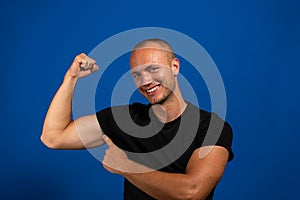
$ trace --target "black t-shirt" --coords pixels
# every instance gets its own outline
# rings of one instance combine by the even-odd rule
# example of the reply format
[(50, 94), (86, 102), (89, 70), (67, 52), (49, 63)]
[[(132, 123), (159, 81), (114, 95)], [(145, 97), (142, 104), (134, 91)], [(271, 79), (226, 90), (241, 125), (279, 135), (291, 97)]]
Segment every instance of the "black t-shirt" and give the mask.
[[(120, 148), (126, 152), (128, 158), (156, 170), (172, 173), (184, 173), (189, 160), (193, 152), (201, 146), (216, 145), (225, 147), (229, 153), (229, 157), (228, 161), (232, 160), (234, 155), (231, 148), (232, 142), (232, 130), (229, 124), (215, 114), (200, 109), (189, 103), (181, 116), (174, 120), (165, 124), (158, 120), (152, 110), (150, 105), (146, 105), (138, 103), (129, 105), (109, 107), (96, 113), (100, 125), (104, 133)], [(154, 199), (135, 186), (125, 179), (124, 184), (124, 199), (137, 200), (141, 200)], [(214, 189), (206, 199), (212, 199)]]

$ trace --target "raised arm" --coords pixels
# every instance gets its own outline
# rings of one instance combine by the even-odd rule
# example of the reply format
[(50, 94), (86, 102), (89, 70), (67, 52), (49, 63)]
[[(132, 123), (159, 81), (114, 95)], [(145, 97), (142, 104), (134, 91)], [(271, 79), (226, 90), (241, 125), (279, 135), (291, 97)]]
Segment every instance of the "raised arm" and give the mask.
[(75, 120), (71, 120), (71, 115), (72, 99), (76, 83), (78, 79), (86, 76), (98, 70), (96, 62), (83, 53), (76, 56), (65, 76), (62, 84), (55, 95), (51, 103), (46, 116), (41, 137), (41, 141), (50, 148), (59, 149), (79, 149), (90, 148), (102, 145), (104, 142), (102, 139), (102, 132), (95, 114), (79, 118)]

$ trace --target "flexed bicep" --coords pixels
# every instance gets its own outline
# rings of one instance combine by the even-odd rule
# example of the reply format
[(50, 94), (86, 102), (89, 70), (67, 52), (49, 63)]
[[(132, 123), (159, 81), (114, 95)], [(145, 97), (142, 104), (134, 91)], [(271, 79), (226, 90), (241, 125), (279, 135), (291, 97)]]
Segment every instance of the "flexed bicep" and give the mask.
[(85, 148), (91, 148), (103, 145), (105, 143), (102, 137), (103, 135), (102, 129), (101, 128), (99, 124), (97, 119), (96, 114), (92, 114), (94, 115), (90, 115), (82, 117), (79, 118), (74, 121), (74, 125), (78, 136), (77, 140), (78, 138)]

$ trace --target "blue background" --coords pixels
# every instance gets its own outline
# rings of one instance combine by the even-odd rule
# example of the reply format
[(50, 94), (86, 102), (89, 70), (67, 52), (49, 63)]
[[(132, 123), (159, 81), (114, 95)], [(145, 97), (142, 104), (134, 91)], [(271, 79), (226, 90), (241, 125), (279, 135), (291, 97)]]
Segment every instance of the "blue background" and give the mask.
[[(39, 140), (45, 115), (50, 102), (74, 56), (81, 52), (89, 52), (98, 44), (114, 34), (133, 28), (152, 26), (173, 29), (190, 36), (203, 46), (213, 59), (221, 72), (226, 89), (228, 101), (227, 119), (232, 125), (235, 133), (233, 146), (235, 153), (235, 159), (229, 163), (223, 178), (216, 191), (215, 199), (298, 199), (299, 173), (300, 162), (298, 142), (300, 138), (298, 128), (300, 100), (298, 79), (299, 69), (300, 2), (289, 0), (268, 0), (224, 1), (220, 0), (200, 1), (70, 1), (63, 0), (45, 1), (26, 1), (13, 0), (0, 2), (1, 48), (1, 96), (0, 100), (1, 112), (1, 146), (1, 176), (0, 199), (122, 199), (122, 178), (105, 171), (100, 163), (86, 150), (71, 151), (47, 149)], [(99, 102), (100, 107), (106, 106), (106, 102)]]

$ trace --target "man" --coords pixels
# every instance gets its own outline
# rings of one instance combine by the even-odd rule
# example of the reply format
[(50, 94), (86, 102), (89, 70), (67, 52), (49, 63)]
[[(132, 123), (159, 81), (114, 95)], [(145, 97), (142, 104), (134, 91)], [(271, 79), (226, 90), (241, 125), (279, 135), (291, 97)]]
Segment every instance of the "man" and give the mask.
[[(41, 140), (46, 146), (56, 149), (80, 149), (96, 147), (107, 143), (109, 147), (102, 163), (106, 170), (124, 176), (124, 199), (212, 199), (215, 186), (221, 178), (227, 162), (234, 157), (231, 149), (232, 133), (230, 126), (216, 115), (199, 109), (183, 99), (178, 84), (177, 76), (180, 68), (180, 62), (174, 55), (173, 51), (168, 43), (160, 39), (150, 39), (141, 42), (135, 46), (131, 54), (130, 61), (131, 72), (135, 83), (141, 94), (149, 101), (149, 105), (137, 103), (126, 106), (111, 107), (100, 111), (92, 115), (81, 117), (75, 120), (71, 120), (71, 103), (75, 85), (77, 80), (98, 70), (95, 61), (83, 54), (77, 55), (65, 76), (63, 82), (52, 101), (45, 119)], [(210, 128), (211, 121), (222, 125), (220, 130), (216, 128)]]

